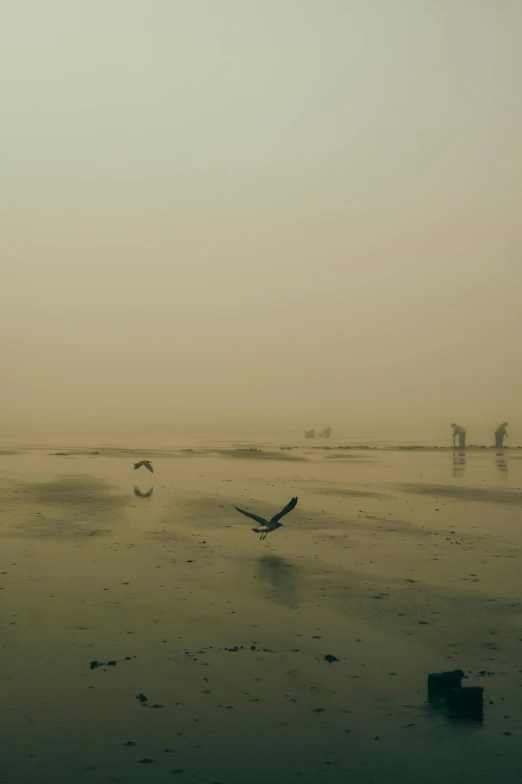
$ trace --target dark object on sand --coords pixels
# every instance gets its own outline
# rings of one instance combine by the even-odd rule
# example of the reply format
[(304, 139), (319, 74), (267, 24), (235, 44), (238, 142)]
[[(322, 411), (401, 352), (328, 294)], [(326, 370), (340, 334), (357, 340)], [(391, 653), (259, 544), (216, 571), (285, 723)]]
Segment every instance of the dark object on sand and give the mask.
[[(118, 664), (118, 660), (112, 660), (105, 662), (100, 661), (96, 660), (92, 660), (89, 665), (91, 670), (98, 668), (107, 666), (114, 667)], [(135, 656), (126, 656), (124, 661), (129, 661), (137, 657)]]
[(254, 520), (262, 525), (262, 528), (254, 528), (253, 531), (261, 534), (260, 538), (261, 540), (265, 539), (268, 533), (273, 531), (282, 526), (282, 524), (278, 521), (284, 516), (294, 509), (298, 501), (298, 497), (293, 497), (289, 503), (278, 513), (272, 517), (270, 521), (252, 513), (243, 510), (235, 506), (234, 508), (242, 514)]
[(442, 673), (428, 675), (428, 701), (433, 704), (446, 699), (451, 690), (461, 688), (461, 683), (465, 673), (461, 670), (455, 670)]
[(332, 429), (329, 427), (325, 427), (327, 428), (324, 428), (323, 432), (319, 434), (320, 437), (325, 438), (330, 438), (331, 436)]
[(339, 662), (339, 658), (338, 660), (334, 655), (329, 654), (324, 656), (324, 660), (328, 662), (328, 663)]
[(140, 703), (144, 703), (148, 702), (148, 701), (147, 697), (143, 694), (140, 693), (139, 695), (136, 695), (136, 699), (140, 701)]
[(483, 699), (484, 689), (481, 687), (462, 687), (450, 690), (447, 699), (447, 705), (452, 714), (456, 717), (470, 719), (476, 721), (483, 721)]
[(93, 670), (97, 668), (108, 666), (113, 667), (117, 665), (117, 661), (116, 660), (112, 660), (107, 662), (103, 662), (95, 660), (94, 660), (90, 662), (90, 669)]
[(305, 438), (315, 438), (315, 431), (314, 429), (310, 429), (312, 430), (305, 431)]
[(134, 463), (134, 470), (136, 470), (143, 466), (152, 473), (153, 473), (153, 468), (149, 460), (143, 460), (136, 463)]
[(447, 709), (451, 715), (457, 718), (464, 718), (476, 721), (483, 721), (483, 695), (484, 691), (482, 687), (462, 687), (461, 684), (464, 674), (461, 669), (437, 674), (429, 674), (428, 679), (428, 700), (433, 706)]

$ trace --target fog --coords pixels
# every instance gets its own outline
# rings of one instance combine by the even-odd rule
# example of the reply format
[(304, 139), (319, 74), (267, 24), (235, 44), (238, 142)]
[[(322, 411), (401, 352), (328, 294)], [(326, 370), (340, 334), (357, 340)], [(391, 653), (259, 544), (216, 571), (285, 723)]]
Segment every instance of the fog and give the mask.
[(309, 426), (426, 422), (448, 429), (450, 421), (522, 425), (520, 206), (522, 199), (522, 103), (520, 98), (522, 6), (518, 1), (389, 0), (205, 0), (21, 1), (3, 9), (1, 122), (3, 139), (0, 322), (3, 337), (0, 421), (2, 429), (78, 424), (167, 422), (179, 425), (269, 423)]

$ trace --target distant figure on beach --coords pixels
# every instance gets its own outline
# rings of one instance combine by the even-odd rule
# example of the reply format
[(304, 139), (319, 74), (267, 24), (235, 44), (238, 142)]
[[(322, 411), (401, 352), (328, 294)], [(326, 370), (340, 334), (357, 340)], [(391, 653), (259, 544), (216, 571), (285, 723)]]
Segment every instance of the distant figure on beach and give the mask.
[(503, 443), (504, 437), (508, 436), (506, 429), (509, 423), (504, 422), (496, 429), (495, 434), (495, 444), (496, 448), (503, 448)]
[(452, 423), (451, 426), (453, 429), (453, 447), (455, 447), (455, 440), (458, 435), (459, 438), (459, 448), (464, 449), (465, 447), (465, 442), (466, 432), (464, 428), (456, 423)]
[(329, 427), (325, 427), (327, 428), (324, 428), (323, 432), (319, 434), (320, 437), (325, 438), (330, 438), (331, 436), (332, 429)]
[(315, 431), (314, 429), (310, 429), (312, 430), (305, 431), (305, 438), (315, 438)]

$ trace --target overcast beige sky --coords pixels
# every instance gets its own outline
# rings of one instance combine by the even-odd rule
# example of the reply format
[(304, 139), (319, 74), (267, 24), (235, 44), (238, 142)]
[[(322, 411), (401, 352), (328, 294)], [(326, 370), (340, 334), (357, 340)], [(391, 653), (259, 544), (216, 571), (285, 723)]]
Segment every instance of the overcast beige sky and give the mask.
[(288, 423), (300, 426), (413, 419), (522, 422), (521, 208), (522, 200), (522, 2), (515, 0), (66, 0), (12, 0), (3, 5), (0, 55), (2, 164), (0, 325), (3, 337), (0, 424), (75, 422)]

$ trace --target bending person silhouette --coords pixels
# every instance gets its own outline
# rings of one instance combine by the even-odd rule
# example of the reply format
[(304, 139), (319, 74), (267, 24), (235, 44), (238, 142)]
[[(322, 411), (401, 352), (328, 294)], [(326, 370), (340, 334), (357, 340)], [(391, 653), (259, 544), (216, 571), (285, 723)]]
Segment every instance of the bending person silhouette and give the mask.
[(496, 429), (495, 434), (495, 448), (503, 448), (503, 443), (504, 437), (508, 436), (506, 429), (509, 423), (504, 422)]
[(453, 447), (455, 447), (455, 440), (458, 435), (459, 438), (459, 448), (464, 449), (465, 447), (465, 442), (466, 432), (464, 428), (456, 423), (452, 423), (451, 426), (453, 429)]

